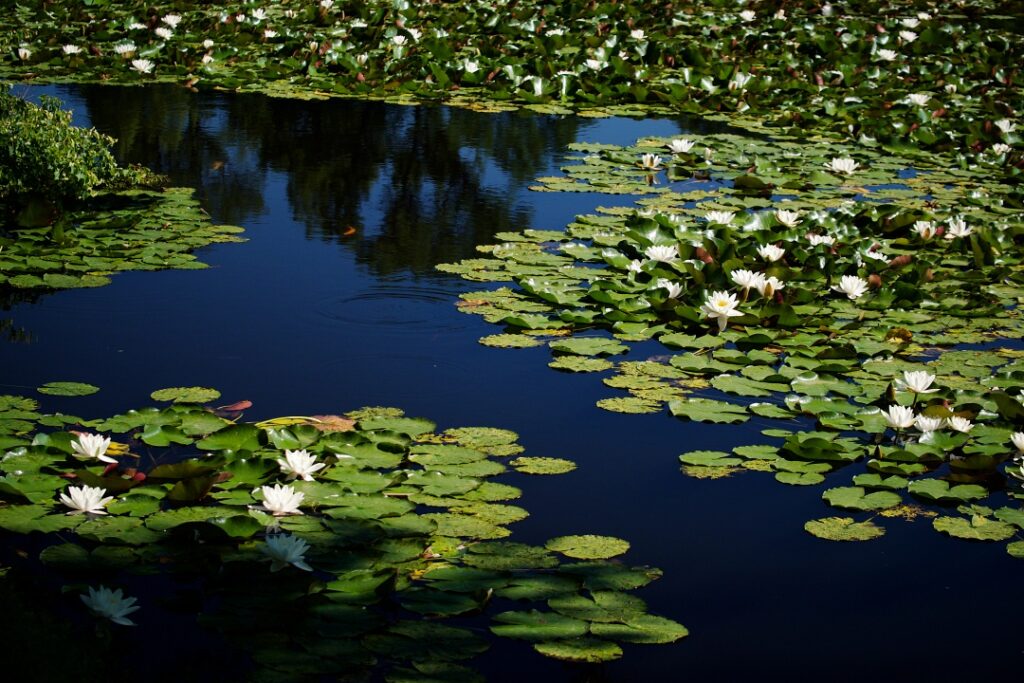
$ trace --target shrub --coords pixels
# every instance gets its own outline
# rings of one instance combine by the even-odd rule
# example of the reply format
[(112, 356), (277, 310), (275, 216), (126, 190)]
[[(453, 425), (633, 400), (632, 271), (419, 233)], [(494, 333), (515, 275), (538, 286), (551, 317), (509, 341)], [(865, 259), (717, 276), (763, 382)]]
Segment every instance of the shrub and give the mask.
[(37, 106), (12, 94), (8, 86), (0, 86), (0, 205), (5, 205), (9, 214), (24, 212), (34, 205), (44, 204), (51, 219), (59, 215), (66, 204), (89, 197), (99, 190), (130, 186), (140, 180), (138, 171), (119, 166), (110, 151), (113, 139), (95, 130), (76, 127), (71, 124), (71, 112), (61, 110), (59, 100), (47, 97)]

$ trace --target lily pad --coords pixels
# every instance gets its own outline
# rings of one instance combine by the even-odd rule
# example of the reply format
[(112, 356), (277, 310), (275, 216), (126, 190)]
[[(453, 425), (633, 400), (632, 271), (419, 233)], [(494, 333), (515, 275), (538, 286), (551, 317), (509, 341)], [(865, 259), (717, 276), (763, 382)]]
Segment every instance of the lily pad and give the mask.
[(37, 388), (40, 393), (49, 395), (62, 396), (84, 396), (96, 393), (100, 390), (100, 388), (90, 384), (75, 382), (49, 382)]
[(573, 558), (590, 560), (611, 558), (626, 553), (630, 547), (628, 542), (614, 537), (593, 535), (562, 536), (551, 539), (545, 545), (549, 550), (556, 551)]
[(884, 528), (878, 526), (869, 521), (863, 522), (855, 522), (853, 518), (843, 517), (829, 517), (810, 521), (804, 524), (805, 531), (819, 538), (836, 541), (866, 541), (881, 537), (885, 532)]
[(171, 401), (175, 403), (190, 403), (203, 404), (208, 403), (217, 399), (221, 396), (220, 392), (214, 389), (201, 387), (173, 387), (159, 390), (152, 392), (151, 398), (158, 401)]

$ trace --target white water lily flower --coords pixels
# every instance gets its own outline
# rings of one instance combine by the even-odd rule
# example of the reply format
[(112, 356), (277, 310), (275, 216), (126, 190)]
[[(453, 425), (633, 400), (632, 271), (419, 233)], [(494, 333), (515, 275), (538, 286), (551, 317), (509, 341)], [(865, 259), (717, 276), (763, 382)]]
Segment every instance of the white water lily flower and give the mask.
[(266, 11), (262, 8), (257, 8), (252, 11), (250, 15), (254, 23), (258, 23), (266, 18)]
[(958, 86), (954, 83), (946, 83), (943, 87), (946, 92), (951, 94), (955, 94), (958, 90)]
[(136, 625), (126, 617), (141, 608), (135, 605), (136, 599), (123, 596), (122, 589), (111, 590), (102, 585), (97, 589), (88, 586), (88, 595), (81, 595), (80, 597), (84, 604), (94, 613), (99, 616), (110, 619), (112, 622), (120, 625), (131, 626)]
[(885, 61), (894, 61), (899, 56), (897, 52), (893, 50), (887, 49), (880, 49), (876, 51), (876, 56)]
[(915, 221), (913, 229), (922, 239), (927, 240), (935, 236), (937, 232), (936, 228), (933, 222), (929, 221)]
[(994, 122), (994, 125), (1004, 134), (1010, 134), (1016, 130), (1016, 126), (1013, 122), (1008, 119), (1001, 119)]
[(317, 459), (315, 455), (309, 454), (306, 450), (285, 450), (285, 459), (276, 459), (283, 473), (287, 474), (289, 479), (300, 478), (306, 481), (312, 481), (314, 473), (325, 467), (326, 463), (317, 463)]
[(729, 90), (744, 90), (746, 85), (754, 78), (752, 74), (742, 72), (738, 72), (732, 77), (727, 86)]
[(679, 139), (674, 139), (667, 145), (671, 152), (675, 154), (682, 154), (690, 152), (696, 143), (696, 142), (688, 139), (678, 138)]
[(790, 228), (795, 228), (800, 222), (800, 213), (797, 211), (792, 211), (781, 209), (774, 211), (774, 216), (779, 223)]
[(750, 22), (754, 21), (756, 17), (756, 13), (752, 10), (744, 10), (739, 13), (739, 17), (745, 22)]
[(67, 494), (63, 493), (59, 497), (63, 504), (72, 509), (66, 515), (89, 514), (104, 515), (108, 513), (103, 509), (114, 497), (104, 497), (106, 490), (100, 487), (91, 487), (86, 484), (81, 487), (69, 487)]
[(934, 381), (936, 376), (923, 370), (918, 371), (903, 371), (903, 383), (906, 389), (915, 393), (933, 393), (939, 390), (929, 388)]
[(877, 251), (873, 248), (870, 248), (862, 252), (859, 252), (859, 254), (866, 258), (879, 261), (888, 261), (889, 257), (885, 254), (879, 251)]
[(868, 285), (867, 281), (855, 275), (844, 275), (841, 279), (839, 284), (832, 287), (833, 290), (846, 295), (850, 300), (854, 300), (860, 297), (867, 291)]
[(212, 55), (208, 54), (204, 54), (202, 58), (201, 57), (201, 61), (205, 66), (211, 63), (216, 60), (215, 59)]
[(760, 256), (767, 261), (772, 262), (780, 260), (785, 253), (785, 250), (775, 245), (769, 244), (758, 247), (757, 251)]
[(744, 269), (735, 269), (730, 274), (730, 278), (735, 284), (745, 289), (749, 289), (753, 288), (760, 289), (760, 285), (764, 280), (764, 275), (761, 273), (756, 273), (750, 270)]
[(1008, 153), (1012, 149), (1009, 144), (1001, 143), (997, 143), (992, 145), (991, 150), (994, 154), (1001, 155)]
[(630, 31), (630, 37), (635, 40), (640, 41), (644, 40), (645, 36), (644, 30), (640, 29), (635, 29)]
[(263, 33), (264, 38), (268, 39), (272, 39), (278, 35), (277, 31), (270, 29), (266, 29)]
[(785, 284), (777, 278), (773, 276), (763, 277), (756, 285), (759, 292), (764, 298), (770, 298), (775, 292), (784, 288)]
[(808, 234), (807, 239), (812, 246), (824, 245), (831, 246), (835, 243), (835, 237), (827, 235)]
[(944, 418), (934, 418), (923, 415), (918, 415), (915, 424), (916, 428), (923, 434), (928, 434), (939, 430), (944, 426), (945, 422)]
[(75, 55), (81, 52), (82, 48), (76, 45), (71, 44), (67, 44), (62, 46), (62, 50), (65, 55)]
[(138, 22), (133, 22), (127, 26), (128, 30), (148, 30), (149, 27), (145, 24)]
[(930, 94), (926, 93), (915, 93), (907, 95), (907, 100), (913, 104), (920, 106), (925, 106), (931, 98)]
[(475, 73), (480, 70), (479, 63), (468, 59), (466, 59), (463, 64), (463, 68), (465, 72), (470, 74)]
[(891, 428), (898, 429), (908, 428), (914, 425), (916, 420), (912, 408), (906, 406), (896, 405), (890, 405), (887, 411), (883, 411), (882, 414)]
[(173, 29), (176, 28), (182, 19), (181, 15), (173, 14), (167, 14), (160, 19), (165, 24), (166, 24)]
[(292, 486), (276, 484), (272, 487), (268, 486), (261, 486), (263, 497), (263, 508), (275, 516), (296, 515), (303, 515), (299, 507), (304, 498), (304, 493), (296, 491)]
[(332, 5), (334, 4), (334, 0), (320, 0), (320, 6), (325, 9), (329, 9), (334, 6)]
[(1014, 446), (1020, 454), (1024, 454), (1024, 432), (1015, 432), (1011, 434), (1011, 441)]
[(913, 17), (909, 17), (901, 20), (901, 24), (905, 27), (910, 29), (918, 27), (920, 23), (919, 19)]
[(706, 300), (700, 309), (706, 316), (717, 320), (719, 331), (725, 330), (728, 322), (728, 318), (743, 315), (742, 313), (736, 310), (738, 306), (738, 302), (734, 294), (723, 291), (719, 291), (708, 295)]
[(131, 61), (131, 68), (136, 71), (143, 74), (151, 73), (155, 65), (152, 61), (145, 59), (136, 59)]
[(833, 158), (831, 161), (825, 164), (826, 169), (834, 173), (849, 175), (854, 173), (859, 167), (859, 163), (850, 158)]
[(121, 43), (114, 46), (115, 53), (123, 57), (129, 57), (134, 54), (138, 47), (134, 43), (129, 41), (130, 42)]
[(684, 292), (684, 288), (682, 284), (671, 281), (667, 279), (661, 278), (656, 281), (657, 287), (666, 289), (668, 292), (669, 298), (673, 298), (677, 299)]
[(605, 63), (599, 60), (595, 59), (585, 59), (585, 64), (590, 70), (598, 71), (605, 67)]
[(637, 259), (633, 259), (627, 267), (628, 272), (638, 273), (642, 272), (642, 268), (644, 261)]
[(164, 41), (170, 40), (173, 35), (173, 31), (171, 29), (164, 27), (159, 27), (154, 30), (154, 33)]
[(730, 211), (710, 211), (705, 213), (705, 218), (708, 223), (727, 225), (733, 221), (735, 217), (735, 213)]
[(945, 239), (950, 240), (957, 238), (964, 238), (969, 236), (973, 232), (973, 228), (969, 226), (963, 218), (957, 217), (949, 220), (947, 224), (947, 230), (944, 236)]
[(202, 44), (202, 46), (206, 49), (210, 49), (214, 47), (215, 43), (212, 39), (205, 39)]
[(654, 154), (646, 153), (641, 156), (640, 166), (645, 169), (650, 170), (656, 170), (660, 169), (662, 160), (661, 156)]
[(31, 58), (32, 52), (29, 48), (25, 47), (19, 47), (17, 51), (18, 58), (23, 61), (27, 61)]
[(946, 419), (946, 421), (949, 427), (954, 430), (965, 434), (970, 432), (974, 425), (969, 419), (958, 416), (954, 416)]
[(393, 44), (396, 46), (401, 47), (406, 44), (408, 39), (405, 35), (395, 35), (392, 39)]
[(111, 443), (111, 438), (93, 434), (79, 434), (75, 441), (71, 441), (71, 446), (74, 452), (74, 456), (79, 459), (88, 460), (96, 459), (108, 463), (117, 463), (116, 459), (106, 455), (105, 454)]
[(312, 571), (312, 567), (305, 562), (304, 556), (310, 545), (304, 540), (291, 535), (283, 534), (267, 535), (262, 550), (272, 562), (269, 570), (276, 572), (290, 564), (305, 571)]
[(918, 34), (912, 31), (908, 30), (901, 30), (898, 34), (903, 41), (907, 43), (911, 43), (917, 39)]
[(668, 263), (672, 263), (679, 259), (678, 247), (675, 245), (653, 245), (644, 250), (644, 255), (649, 259), (660, 262)]

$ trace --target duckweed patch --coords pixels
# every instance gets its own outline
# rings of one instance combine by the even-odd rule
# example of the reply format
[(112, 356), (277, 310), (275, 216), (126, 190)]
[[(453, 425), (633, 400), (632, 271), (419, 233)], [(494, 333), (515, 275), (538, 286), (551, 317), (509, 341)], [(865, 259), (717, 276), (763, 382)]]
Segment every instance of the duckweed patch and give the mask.
[[(44, 570), (66, 584), (68, 606), (85, 604), (108, 627), (150, 623), (146, 613), (159, 608), (145, 592), (138, 599), (117, 586), (154, 584), (164, 595), (251, 656), (260, 678), (286, 674), (364, 676), (377, 672), (392, 680), (438, 675), (480, 680), (463, 662), (487, 650), (488, 640), (471, 624), (489, 614), (494, 635), (525, 640), (544, 656), (573, 661), (598, 662), (621, 657), (623, 643), (670, 643), (688, 634), (679, 623), (649, 614), (643, 601), (629, 593), (661, 576), (658, 570), (611, 559), (628, 551), (628, 542), (600, 535), (565, 536), (537, 546), (501, 540), (512, 533), (508, 525), (529, 515), (524, 508), (510, 504), (522, 491), (494, 478), (507, 471), (506, 458), (523, 450), (514, 431), (478, 427), (437, 430), (434, 423), (391, 408), (362, 408), (345, 416), (283, 417), (252, 424), (230, 420), (235, 405), (214, 409), (200, 403), (220, 396), (215, 390), (178, 387), (153, 393), (175, 403), (93, 420), (41, 413), (34, 399), (0, 396), (0, 441), (6, 452), (0, 460), (0, 530), (38, 550), (8, 559), (3, 581), (19, 582)], [(510, 463), (517, 468), (550, 474), (570, 469), (559, 459), (520, 457)]]

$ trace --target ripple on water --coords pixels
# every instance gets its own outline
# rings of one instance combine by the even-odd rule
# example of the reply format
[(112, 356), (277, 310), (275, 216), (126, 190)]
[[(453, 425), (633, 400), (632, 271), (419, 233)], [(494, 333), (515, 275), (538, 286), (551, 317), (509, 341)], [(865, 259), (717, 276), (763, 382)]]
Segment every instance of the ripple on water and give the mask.
[(318, 318), (354, 325), (372, 327), (376, 331), (415, 332), (447, 331), (467, 328), (468, 321), (454, 309), (458, 294), (447, 289), (384, 283), (371, 285), (360, 291), (339, 296), (328, 296), (316, 302), (313, 309)]

